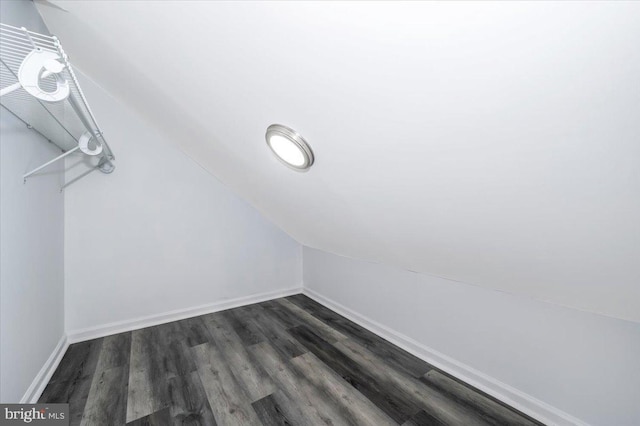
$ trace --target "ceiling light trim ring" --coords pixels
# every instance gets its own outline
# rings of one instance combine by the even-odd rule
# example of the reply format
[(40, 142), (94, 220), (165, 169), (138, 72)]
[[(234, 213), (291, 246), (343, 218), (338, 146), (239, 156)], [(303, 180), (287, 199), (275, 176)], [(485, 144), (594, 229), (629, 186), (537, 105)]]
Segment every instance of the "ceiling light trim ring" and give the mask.
[[(278, 160), (287, 166), (297, 171), (306, 171), (314, 164), (314, 155), (307, 141), (297, 132), (295, 130), (280, 124), (272, 124), (267, 129), (265, 136), (268, 145)], [(276, 151), (271, 144), (271, 136), (277, 135), (285, 138), (294, 144), (301, 152), (305, 160), (303, 164), (297, 165), (285, 161)]]

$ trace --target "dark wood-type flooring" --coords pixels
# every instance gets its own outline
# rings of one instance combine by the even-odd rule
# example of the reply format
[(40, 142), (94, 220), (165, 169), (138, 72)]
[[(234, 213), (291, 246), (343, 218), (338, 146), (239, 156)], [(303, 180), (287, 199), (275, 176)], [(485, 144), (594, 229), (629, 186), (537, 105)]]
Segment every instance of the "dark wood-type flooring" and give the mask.
[(539, 423), (457, 380), (303, 295), (284, 298), (115, 335), (71, 345), (40, 398), (40, 402), (69, 402), (71, 425), (325, 425), (534, 425)]

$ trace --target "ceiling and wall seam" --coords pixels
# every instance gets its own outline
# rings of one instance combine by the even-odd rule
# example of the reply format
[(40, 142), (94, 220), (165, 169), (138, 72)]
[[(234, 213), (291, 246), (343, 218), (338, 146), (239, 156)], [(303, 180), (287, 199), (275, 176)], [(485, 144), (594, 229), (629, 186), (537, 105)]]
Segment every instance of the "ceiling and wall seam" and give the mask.
[[(320, 248), (312, 247), (304, 244), (303, 247), (331, 254), (343, 258), (355, 261), (376, 265), (380, 265), (393, 268), (400, 272), (404, 271), (423, 276), (436, 278), (465, 286), (469, 286), (481, 289), (488, 292), (493, 292), (507, 295), (519, 298), (523, 300), (529, 300), (552, 305), (567, 309), (593, 314), (609, 318), (636, 324), (640, 324), (640, 321), (633, 320), (614, 316), (599, 312), (582, 309), (568, 305), (561, 304), (553, 301), (530, 297), (525, 295), (510, 292), (497, 289), (487, 288), (487, 287), (442, 276), (414, 270), (398, 267), (373, 260), (363, 259), (337, 253), (328, 252)], [(304, 269), (304, 255), (303, 257), (303, 271)]]

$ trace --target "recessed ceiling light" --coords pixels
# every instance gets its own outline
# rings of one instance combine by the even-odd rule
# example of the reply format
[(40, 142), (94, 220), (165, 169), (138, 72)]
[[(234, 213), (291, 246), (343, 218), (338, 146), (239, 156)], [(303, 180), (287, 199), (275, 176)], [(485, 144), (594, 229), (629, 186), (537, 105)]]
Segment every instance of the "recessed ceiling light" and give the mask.
[(280, 160), (286, 165), (296, 170), (301, 171), (307, 170), (313, 164), (314, 160), (313, 152), (303, 137), (294, 130), (288, 127), (278, 124), (274, 124), (267, 127), (266, 138), (267, 143), (275, 155)]

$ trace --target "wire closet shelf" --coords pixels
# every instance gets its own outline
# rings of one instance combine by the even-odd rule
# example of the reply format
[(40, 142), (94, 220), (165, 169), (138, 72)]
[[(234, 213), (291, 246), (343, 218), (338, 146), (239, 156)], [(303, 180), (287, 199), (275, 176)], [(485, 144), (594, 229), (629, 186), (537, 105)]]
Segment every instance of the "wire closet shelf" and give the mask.
[(81, 89), (75, 74), (66, 54), (57, 38), (0, 23), (0, 103), (4, 109), (13, 114), (30, 128), (38, 132), (62, 151), (61, 155), (24, 174), (25, 182), (28, 177), (55, 162), (75, 152), (82, 152), (85, 156), (95, 158), (90, 164), (104, 173), (111, 173), (115, 167), (112, 163), (115, 158), (101, 131)]

